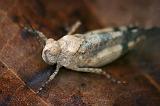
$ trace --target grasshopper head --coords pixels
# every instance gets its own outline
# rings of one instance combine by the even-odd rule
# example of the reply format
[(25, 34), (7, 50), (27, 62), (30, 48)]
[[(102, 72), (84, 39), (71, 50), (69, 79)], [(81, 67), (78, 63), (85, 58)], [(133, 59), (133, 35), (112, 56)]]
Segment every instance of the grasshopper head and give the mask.
[(42, 57), (44, 61), (48, 64), (52, 65), (58, 62), (57, 61), (59, 55), (61, 51), (61, 48), (58, 42), (53, 39), (50, 38), (50, 40), (49, 38), (46, 42), (46, 44), (42, 52)]

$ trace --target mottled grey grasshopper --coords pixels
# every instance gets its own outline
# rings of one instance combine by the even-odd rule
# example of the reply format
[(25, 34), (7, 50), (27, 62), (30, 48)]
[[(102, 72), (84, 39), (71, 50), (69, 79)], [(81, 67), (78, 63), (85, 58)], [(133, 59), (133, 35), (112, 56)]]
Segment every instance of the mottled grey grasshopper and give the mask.
[(48, 39), (44, 34), (36, 30), (32, 29), (25, 28), (28, 32), (36, 34), (39, 38), (44, 46), (42, 53), (42, 57), (45, 62), (50, 65), (58, 64), (55, 71), (50, 77), (47, 82), (42, 86), (44, 86), (54, 79), (54, 78), (57, 74), (62, 66), (75, 71), (84, 72), (88, 72), (105, 75), (108, 79), (112, 79), (112, 81), (114, 81), (118, 83), (124, 83), (113, 78), (106, 72), (99, 68), (97, 67), (100, 67), (112, 62), (124, 54), (129, 50), (133, 48), (140, 40), (144, 38), (143, 33), (146, 29), (138, 29), (140, 28), (129, 26), (131, 27), (125, 27), (123, 26), (115, 28), (108, 28), (97, 30), (91, 31), (84, 34), (73, 34), (80, 24), (78, 21), (71, 29), (71, 31), (65, 36), (64, 36), (58, 40), (57, 41), (51, 38)]

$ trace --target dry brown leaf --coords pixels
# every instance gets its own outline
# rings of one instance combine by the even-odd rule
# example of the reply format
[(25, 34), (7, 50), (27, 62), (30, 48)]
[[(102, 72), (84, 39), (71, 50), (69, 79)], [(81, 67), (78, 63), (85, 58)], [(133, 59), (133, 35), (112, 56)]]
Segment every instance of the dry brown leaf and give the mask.
[(57, 39), (65, 35), (67, 31), (67, 28), (77, 20), (82, 20), (82, 26), (78, 32), (81, 33), (93, 29), (101, 28), (107, 26), (113, 26), (126, 25), (132, 23), (147, 27), (152, 26), (159, 26), (159, 15), (158, 7), (160, 2), (155, 0), (151, 1), (149, 0), (145, 1), (131, 0), (118, 1), (114, 0), (113, 1), (105, 0), (84, 0), (80, 1), (70, 0), (47, 1), (43, 0), (0, 0), (0, 49), (1, 47), (0, 56), (0, 105), (51, 105), (84, 106), (92, 105), (123, 106), (140, 106), (142, 105), (155, 106), (160, 104), (159, 72), (160, 68), (159, 63), (160, 57), (159, 36), (160, 32), (150, 33), (151, 37), (142, 45), (125, 56), (113, 63), (104, 67), (103, 69), (107, 70), (119, 79), (128, 81), (129, 85), (117, 85), (109, 82), (105, 77), (87, 73), (79, 73), (72, 71), (63, 68), (53, 81), (43, 90), (38, 95), (34, 91), (46, 81), (48, 76), (54, 71), (55, 67), (53, 66), (49, 66), (42, 61), (41, 56), (41, 52), (42, 48), (36, 38), (29, 36), (23, 36), (22, 34), (23, 26), (30, 24), (34, 27), (45, 33), (49, 37)]

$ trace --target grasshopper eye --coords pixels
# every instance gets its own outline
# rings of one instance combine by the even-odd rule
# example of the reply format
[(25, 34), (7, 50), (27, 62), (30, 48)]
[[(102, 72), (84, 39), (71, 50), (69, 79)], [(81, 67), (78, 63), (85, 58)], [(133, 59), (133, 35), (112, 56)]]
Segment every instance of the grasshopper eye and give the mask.
[(48, 64), (52, 65), (56, 63), (58, 58), (61, 51), (61, 49), (57, 41), (56, 41), (52, 39), (48, 39), (42, 53), (42, 57), (44, 61)]
[(53, 65), (57, 62), (57, 58), (58, 56), (53, 53), (49, 50), (44, 50), (42, 56), (43, 60), (48, 64)]

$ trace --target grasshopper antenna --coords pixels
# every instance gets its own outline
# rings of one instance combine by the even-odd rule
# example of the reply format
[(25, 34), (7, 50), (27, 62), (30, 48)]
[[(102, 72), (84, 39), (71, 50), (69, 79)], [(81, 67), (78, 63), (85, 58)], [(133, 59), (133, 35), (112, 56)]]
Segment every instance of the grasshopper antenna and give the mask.
[(29, 34), (35, 36), (36, 36), (42, 46), (44, 47), (46, 43), (47, 39), (47, 38), (43, 33), (39, 31), (34, 28), (33, 27), (30, 23), (26, 18), (24, 18), (25, 20), (28, 24), (28, 25), (23, 27), (23, 35), (26, 36), (24, 35)]

